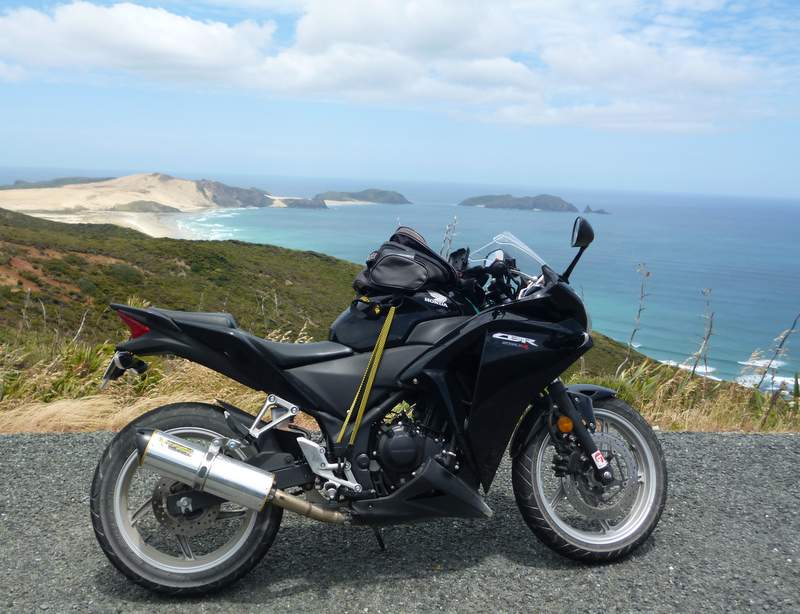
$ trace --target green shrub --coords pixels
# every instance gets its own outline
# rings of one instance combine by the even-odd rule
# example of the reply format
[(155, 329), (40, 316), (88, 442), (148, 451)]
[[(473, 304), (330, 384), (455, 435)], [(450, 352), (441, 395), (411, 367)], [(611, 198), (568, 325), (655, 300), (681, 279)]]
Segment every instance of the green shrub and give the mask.
[(142, 280), (142, 275), (135, 267), (122, 263), (116, 263), (108, 266), (109, 273), (115, 280), (127, 284), (139, 284)]
[(87, 261), (83, 258), (75, 254), (67, 254), (63, 259), (64, 262), (70, 265), (79, 267), (87, 265)]
[(19, 272), (20, 277), (21, 277), (37, 284), (41, 284), (41, 280), (38, 275), (31, 271), (25, 270)]
[(53, 260), (48, 260), (41, 263), (41, 267), (43, 271), (56, 278), (65, 278), (69, 277), (74, 268), (63, 260), (57, 259), (51, 259)]
[(83, 295), (94, 296), (98, 291), (97, 285), (89, 279), (84, 278), (80, 278), (77, 283), (80, 290)]

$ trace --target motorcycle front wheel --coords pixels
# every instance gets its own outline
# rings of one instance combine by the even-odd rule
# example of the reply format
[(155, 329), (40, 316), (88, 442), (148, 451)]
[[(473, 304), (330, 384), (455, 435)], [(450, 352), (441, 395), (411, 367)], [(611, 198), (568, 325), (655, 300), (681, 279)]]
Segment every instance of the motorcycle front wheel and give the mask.
[(542, 424), (526, 446), (513, 460), (512, 479), (516, 502), (525, 521), (536, 536), (551, 549), (569, 558), (585, 561), (612, 561), (622, 558), (646, 541), (658, 523), (666, 502), (667, 492), (667, 473), (665, 459), (659, 442), (651, 428), (638, 412), (619, 399), (611, 398), (594, 403), (596, 423), (595, 442), (611, 464), (615, 480), (609, 485), (600, 484), (595, 478), (593, 469), (586, 462), (587, 470), (560, 477), (555, 475), (552, 463), (556, 450), (549, 430)]
[[(136, 431), (141, 428), (158, 429), (205, 445), (218, 436), (235, 437), (220, 411), (203, 403), (179, 403), (158, 408), (132, 422), (114, 437), (99, 461), (91, 488), (91, 518), (98, 543), (111, 562), (129, 579), (152, 590), (177, 595), (205, 593), (219, 589), (239, 579), (260, 561), (273, 542), (282, 518), (282, 509), (269, 504), (258, 513), (226, 501), (184, 514), (173, 514), (166, 503), (168, 498), (190, 489), (187, 485), (164, 478), (149, 468), (139, 466), (135, 438)], [(243, 461), (248, 454), (239, 449), (235, 454)]]

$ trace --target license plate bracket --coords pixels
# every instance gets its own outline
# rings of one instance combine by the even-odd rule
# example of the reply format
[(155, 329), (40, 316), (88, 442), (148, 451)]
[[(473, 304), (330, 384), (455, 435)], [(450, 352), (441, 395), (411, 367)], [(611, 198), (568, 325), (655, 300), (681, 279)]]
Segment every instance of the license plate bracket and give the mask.
[(148, 367), (147, 363), (137, 357), (130, 352), (121, 351), (117, 351), (112, 358), (103, 376), (100, 388), (102, 389), (111, 381), (117, 380), (129, 369), (135, 370), (137, 374), (142, 375), (147, 371)]

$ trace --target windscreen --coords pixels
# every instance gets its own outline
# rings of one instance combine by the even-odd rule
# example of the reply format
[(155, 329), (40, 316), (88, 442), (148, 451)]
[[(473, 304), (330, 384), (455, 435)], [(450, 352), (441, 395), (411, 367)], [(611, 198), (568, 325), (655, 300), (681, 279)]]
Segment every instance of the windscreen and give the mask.
[(470, 265), (487, 265), (499, 256), (498, 251), (502, 252), (506, 258), (513, 258), (516, 262), (516, 271), (529, 279), (537, 279), (541, 274), (542, 266), (546, 266), (546, 261), (542, 258), (531, 248), (509, 231), (504, 231), (493, 238), (491, 242), (476, 248), (470, 251)]

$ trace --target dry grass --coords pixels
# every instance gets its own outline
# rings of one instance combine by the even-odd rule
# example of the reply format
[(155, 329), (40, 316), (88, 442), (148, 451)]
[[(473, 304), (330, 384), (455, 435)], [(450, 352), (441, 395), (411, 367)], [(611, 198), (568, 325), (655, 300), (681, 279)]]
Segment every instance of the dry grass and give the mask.
[[(96, 391), (100, 375), (71, 389), (77, 397), (30, 401), (18, 398), (0, 401), (0, 433), (29, 432), (68, 432), (106, 430), (118, 430), (134, 418), (160, 405), (184, 401), (212, 402), (216, 399), (222, 399), (255, 414), (264, 400), (263, 393), (256, 392), (204, 367), (177, 359), (159, 361), (143, 381), (130, 374), (101, 392)], [(648, 362), (612, 377), (592, 378), (576, 374), (575, 379), (616, 388), (621, 397), (639, 409), (650, 423), (664, 430), (691, 431), (711, 431), (780, 432), (800, 430), (800, 413), (794, 400), (725, 382), (714, 382), (658, 363)], [(42, 393), (45, 381), (60, 382), (64, 376), (56, 370), (27, 385)], [(309, 416), (302, 414), (298, 421), (303, 426), (316, 429), (316, 422)]]
[(797, 398), (793, 398), (779, 391), (770, 393), (728, 382), (716, 382), (700, 376), (693, 376), (690, 372), (651, 361), (646, 361), (613, 377), (588, 378), (575, 375), (575, 379), (616, 389), (620, 397), (638, 409), (650, 422), (663, 430), (683, 431), (793, 432), (800, 431), (800, 409)]
[[(182, 401), (212, 402), (219, 398), (255, 414), (263, 403), (264, 395), (203, 367), (181, 359), (150, 358), (150, 371), (142, 379), (130, 373), (100, 392), (98, 384), (114, 350), (111, 344), (90, 345), (65, 337), (39, 337), (27, 331), (10, 346), (0, 346), (0, 433), (27, 432), (117, 430), (134, 418), (160, 405)], [(622, 368), (616, 375), (592, 377), (580, 372), (573, 375), (573, 380), (604, 385), (618, 390), (620, 396), (642, 412), (650, 422), (664, 430), (695, 431), (800, 431), (800, 391), (763, 392), (728, 382), (715, 382), (689, 372), (649, 361)], [(274, 332), (268, 337), (275, 341), (305, 342), (310, 340), (304, 327), (298, 332)], [(302, 425), (315, 428), (315, 420), (305, 415), (298, 420)], [(129, 302), (138, 303), (134, 296)]]
[[(7, 401), (0, 402), (0, 433), (33, 432), (82, 432), (104, 430), (118, 431), (135, 418), (159, 406), (178, 402), (195, 401), (212, 403), (217, 399), (222, 399), (255, 415), (264, 400), (264, 394), (252, 390), (199, 365), (176, 359), (164, 362), (160, 368), (166, 373), (159, 377), (158, 382), (142, 389), (138, 385), (135, 376), (127, 376), (124, 380), (110, 384), (103, 392), (96, 391), (99, 379), (92, 382), (96, 393), (78, 398), (59, 399), (54, 401), (14, 402)], [(309, 428), (317, 428), (316, 423), (309, 415), (301, 414), (295, 422)]]
[[(27, 347), (0, 347), (0, 433), (31, 432), (70, 432), (104, 430), (118, 430), (134, 418), (161, 405), (185, 401), (213, 402), (222, 399), (255, 415), (266, 396), (204, 367), (184, 360), (159, 358), (147, 359), (151, 367), (142, 379), (130, 372), (100, 392), (99, 385), (104, 371), (114, 352), (110, 344), (93, 345), (69, 341), (50, 346), (45, 352), (35, 341)], [(268, 339), (286, 342), (308, 342), (309, 338), (304, 327), (298, 332), (287, 331), (271, 333)], [(310, 416), (302, 415), (296, 421), (302, 426), (316, 428), (316, 423)]]

